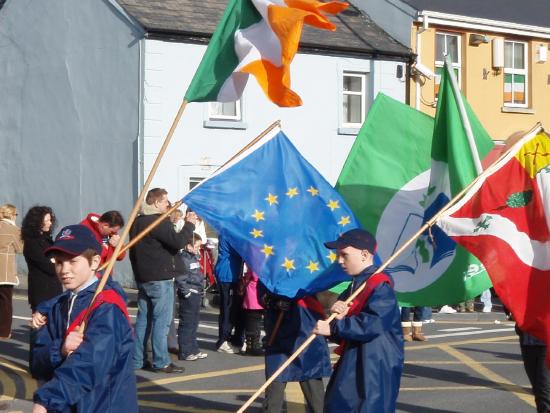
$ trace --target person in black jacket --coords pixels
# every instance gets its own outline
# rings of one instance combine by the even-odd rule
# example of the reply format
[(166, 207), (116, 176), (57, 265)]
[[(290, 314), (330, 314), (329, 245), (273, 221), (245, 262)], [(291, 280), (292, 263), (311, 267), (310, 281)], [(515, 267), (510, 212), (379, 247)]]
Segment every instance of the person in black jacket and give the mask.
[[(61, 284), (56, 274), (54, 265), (45, 254), (45, 250), (53, 245), (52, 232), (55, 226), (56, 220), (55, 216), (51, 208), (46, 206), (33, 206), (26, 214), (22, 222), (21, 237), (24, 243), (23, 253), (28, 269), (28, 300), (34, 317), (42, 317), (38, 310), (38, 305), (55, 297), (63, 292)], [(34, 346), (36, 339), (36, 330), (32, 329), (30, 334), (29, 367), (32, 363), (32, 357)]]
[(33, 206), (26, 214), (22, 222), (21, 237), (24, 242), (23, 254), (28, 268), (28, 300), (33, 314), (41, 302), (48, 300), (62, 293), (63, 290), (55, 272), (54, 264), (45, 256), (44, 251), (52, 245), (53, 241), (51, 236), (56, 220), (55, 216), (51, 208), (46, 206)]
[[(174, 278), (177, 274), (176, 261), (176, 254), (192, 239), (196, 214), (187, 214), (185, 225), (178, 234), (169, 219), (165, 219), (134, 246), (130, 249), (130, 259), (138, 289), (138, 311), (135, 328), (136, 340), (136, 350), (134, 356), (134, 369), (149, 367), (146, 352), (146, 344), (151, 334), (153, 355), (152, 370), (156, 372), (175, 373), (183, 373), (183, 368), (177, 366), (172, 363), (168, 352), (167, 337), (173, 313), (174, 293)], [(148, 192), (142, 214), (137, 217), (130, 231), (130, 239), (134, 238), (170, 208), (166, 190), (159, 188), (154, 188)]]

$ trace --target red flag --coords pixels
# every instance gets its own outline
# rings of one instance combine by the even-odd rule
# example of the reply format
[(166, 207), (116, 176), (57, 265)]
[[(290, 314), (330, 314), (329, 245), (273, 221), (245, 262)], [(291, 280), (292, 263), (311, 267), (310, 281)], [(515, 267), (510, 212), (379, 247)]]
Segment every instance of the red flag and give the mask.
[[(512, 313), (520, 329), (545, 342), (550, 344), (550, 300), (548, 296), (550, 287), (550, 137), (540, 129), (527, 135), (516, 143), (508, 154), (489, 169), (456, 205), (449, 209), (437, 223), (448, 235), (475, 255), (484, 264), (495, 289), (502, 302)], [(546, 362), (550, 368), (550, 351)]]

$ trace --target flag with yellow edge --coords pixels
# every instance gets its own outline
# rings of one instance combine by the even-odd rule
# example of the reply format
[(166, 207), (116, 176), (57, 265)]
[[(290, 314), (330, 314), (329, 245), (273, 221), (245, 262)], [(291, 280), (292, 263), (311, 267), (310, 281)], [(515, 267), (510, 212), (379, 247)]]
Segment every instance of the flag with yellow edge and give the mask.
[(264, 285), (273, 293), (293, 298), (325, 290), (350, 278), (337, 266), (335, 253), (324, 248), (323, 242), (336, 239), (341, 233), (360, 226), (353, 213), (343, 199), (310, 163), (304, 159), (288, 138), (280, 129), (276, 128), (260, 142), (223, 167), (212, 176), (199, 184), (183, 198), (184, 202), (219, 232), (223, 231), (229, 242), (257, 274)]

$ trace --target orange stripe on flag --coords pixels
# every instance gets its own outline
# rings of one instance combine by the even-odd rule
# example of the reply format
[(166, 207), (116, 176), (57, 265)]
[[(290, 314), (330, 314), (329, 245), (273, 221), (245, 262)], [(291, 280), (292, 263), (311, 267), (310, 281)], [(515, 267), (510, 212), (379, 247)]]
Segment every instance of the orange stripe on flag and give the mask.
[(282, 55), (281, 60), (282, 65), (278, 67), (266, 60), (251, 62), (239, 71), (254, 75), (264, 91), (275, 104), (285, 107), (298, 106), (302, 104), (301, 98), (290, 89), (290, 65), (298, 49), (304, 23), (317, 28), (334, 31), (336, 27), (322, 13), (335, 14), (347, 8), (349, 4), (335, 1), (324, 3), (313, 0), (286, 0), (287, 7), (271, 5), (268, 8), (268, 23), (280, 42)]
[(302, 105), (301, 98), (294, 92), (290, 88), (290, 79), (289, 66), (285, 65), (278, 67), (266, 60), (258, 60), (250, 63), (242, 68), (240, 71), (255, 76), (259, 84), (271, 101), (282, 107), (293, 107)]

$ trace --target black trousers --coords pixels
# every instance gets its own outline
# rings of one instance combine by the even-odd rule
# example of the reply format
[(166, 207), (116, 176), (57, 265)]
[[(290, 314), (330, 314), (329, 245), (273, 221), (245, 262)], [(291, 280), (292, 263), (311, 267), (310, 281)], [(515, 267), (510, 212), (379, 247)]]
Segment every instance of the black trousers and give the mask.
[[(299, 382), (301, 388), (306, 402), (306, 413), (323, 413), (324, 391), (324, 387), (322, 379), (320, 378)], [(261, 411), (263, 413), (281, 413), (283, 408), (284, 398), (284, 393), (287, 383), (283, 382), (274, 381), (267, 387), (264, 400)]]
[[(244, 311), (242, 308), (242, 297), (237, 294), (238, 284), (234, 283), (222, 283), (218, 284), (220, 299), (220, 311), (218, 320), (219, 328), (219, 337), (215, 347), (219, 347), (224, 341), (228, 341), (238, 347), (242, 347), (244, 340)], [(233, 327), (235, 330), (232, 336)]]
[(13, 289), (13, 285), (0, 285), (0, 338), (6, 338), (10, 337), (11, 333), (12, 321), (13, 310), (12, 303)]
[(545, 362), (547, 351), (547, 346), (529, 345), (521, 345), (521, 351), (525, 370), (532, 387), (538, 413), (550, 413), (550, 369), (546, 366)]

